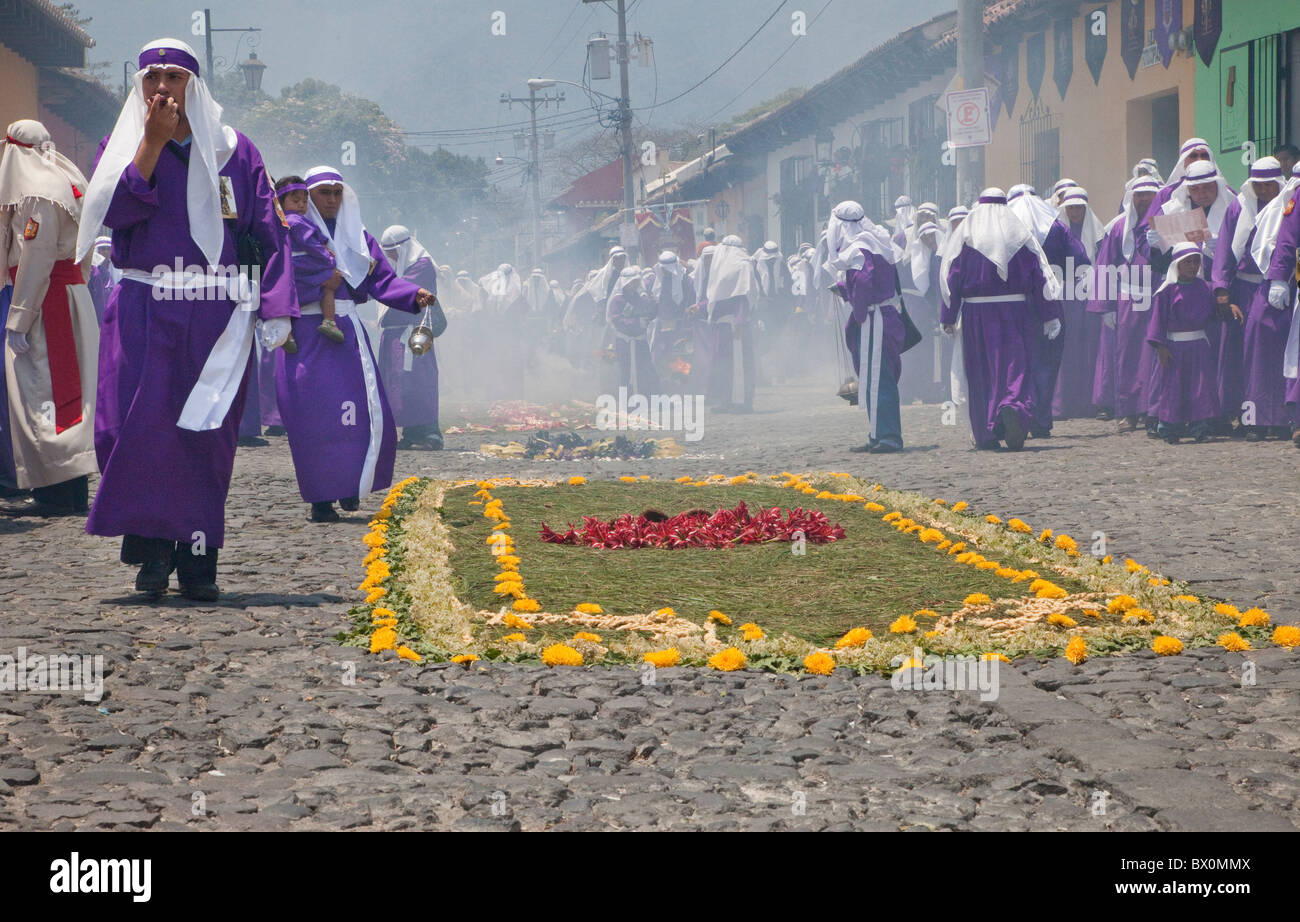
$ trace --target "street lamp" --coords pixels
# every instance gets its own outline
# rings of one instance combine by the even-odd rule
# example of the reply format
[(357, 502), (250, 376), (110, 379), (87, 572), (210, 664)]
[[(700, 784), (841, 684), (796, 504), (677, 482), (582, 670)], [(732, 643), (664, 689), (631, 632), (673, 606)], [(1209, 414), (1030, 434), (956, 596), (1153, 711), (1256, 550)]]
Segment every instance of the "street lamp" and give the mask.
[(815, 149), (816, 159), (819, 164), (827, 164), (832, 162), (833, 154), (833, 135), (829, 130), (823, 129), (818, 131), (815, 137)]
[(251, 92), (260, 92), (263, 73), (266, 69), (266, 65), (259, 60), (255, 52), (250, 52), (248, 59), (238, 65), (243, 74), (246, 88)]

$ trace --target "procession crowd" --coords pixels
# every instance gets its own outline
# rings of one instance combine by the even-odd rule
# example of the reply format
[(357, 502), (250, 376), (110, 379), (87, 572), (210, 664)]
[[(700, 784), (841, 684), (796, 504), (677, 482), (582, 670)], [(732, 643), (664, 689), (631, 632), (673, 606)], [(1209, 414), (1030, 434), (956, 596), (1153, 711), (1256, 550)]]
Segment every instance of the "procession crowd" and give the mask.
[[(1168, 439), (1299, 437), (1296, 281), (1300, 177), (1290, 145), (1256, 161), (1240, 194), (1226, 186), (1205, 141), (1188, 140), (1167, 181), (1152, 160), (1135, 165), (1114, 218), (1099, 219), (1085, 189), (1064, 178), (1043, 198), (1030, 186), (983, 190), (976, 202), (947, 212), (900, 197), (891, 227), (875, 223), (853, 200), (836, 204), (819, 239), (787, 257), (773, 240), (750, 251), (740, 237), (707, 231), (693, 253), (666, 249), (639, 267), (622, 246), (570, 286), (504, 263), (480, 279), (437, 263), (406, 226), (391, 225), (377, 239), (364, 227), (358, 195), (340, 171), (326, 164), (272, 180), (254, 143), (222, 122), (191, 47), (172, 38), (142, 48), (132, 91), (89, 179), (51, 146), (45, 126), (27, 119), (9, 125), (0, 166), (0, 250), (7, 414), (0, 440), (1, 514), (87, 514), (88, 533), (121, 538), (121, 560), (137, 568), (136, 590), (159, 597), (175, 571), (181, 593), (198, 601), (217, 599), (217, 553), (224, 543), (224, 509), (237, 445), (267, 433), (287, 436), (301, 496), (313, 522), (331, 522), (392, 482), (396, 447), (440, 449), (438, 338), (452, 328), (456, 342), (441, 358), (455, 381), (476, 380), (490, 397), (519, 396), (520, 381), (558, 366), (584, 376), (598, 393), (701, 394), (712, 412), (752, 412), (757, 388), (834, 367), (840, 396), (867, 412), (867, 441), (854, 451), (902, 451), (901, 404), (906, 399), (967, 404), (975, 448), (1022, 448), (1026, 438), (1048, 438), (1055, 420), (1095, 415)], [(101, 477), (91, 504), (87, 478)]]

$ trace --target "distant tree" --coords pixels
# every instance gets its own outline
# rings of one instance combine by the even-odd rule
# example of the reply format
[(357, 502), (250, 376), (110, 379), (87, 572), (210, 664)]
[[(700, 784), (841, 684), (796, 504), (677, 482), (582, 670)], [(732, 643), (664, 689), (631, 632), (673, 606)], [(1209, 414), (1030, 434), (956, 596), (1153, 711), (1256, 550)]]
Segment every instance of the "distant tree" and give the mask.
[(400, 223), (432, 236), (441, 227), (457, 224), (485, 194), (486, 163), (440, 150), (426, 151), (407, 145), (402, 129), (374, 101), (350, 94), (320, 80), (308, 79), (282, 90), (278, 98), (245, 89), (242, 74), (218, 74), (212, 91), (225, 110), (223, 119), (255, 140), (273, 176), (300, 173), (319, 163), (339, 167), (359, 194), (367, 223), (375, 234), (389, 224)]

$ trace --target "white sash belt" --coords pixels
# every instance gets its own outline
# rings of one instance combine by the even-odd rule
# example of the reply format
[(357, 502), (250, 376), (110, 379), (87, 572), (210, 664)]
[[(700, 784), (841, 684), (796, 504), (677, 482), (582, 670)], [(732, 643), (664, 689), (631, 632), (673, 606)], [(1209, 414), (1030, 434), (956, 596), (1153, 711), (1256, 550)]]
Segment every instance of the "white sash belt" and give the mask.
[(1020, 302), (1025, 302), (1026, 298), (1024, 294), (1005, 294), (1007, 295), (977, 296), (963, 298), (963, 304), (1003, 303)]
[(1170, 342), (1190, 342), (1203, 340), (1208, 341), (1208, 336), (1204, 330), (1196, 330), (1192, 331), (1187, 331), (1171, 332), (1166, 335)]
[(858, 396), (858, 406), (869, 412), (869, 441), (875, 441), (877, 432), (878, 420), (878, 403), (883, 345), (883, 312), (876, 308), (895, 302), (889, 301), (870, 306), (868, 320), (860, 325)]
[[(206, 431), (219, 428), (227, 415), (244, 377), (253, 343), (253, 337), (260, 296), (260, 283), (241, 272), (236, 278), (223, 274), (221, 281), (226, 293), (236, 304), (228, 322), (210, 352), (181, 412), (177, 426), (192, 431)], [(155, 289), (183, 293), (200, 285), (207, 286), (213, 277), (180, 275), (162, 270), (149, 273), (136, 269), (122, 269), (122, 278), (149, 285)]]
[[(369, 422), (369, 442), (360, 477), (358, 496), (364, 496), (372, 492), (376, 465), (383, 439), (383, 416), (379, 393), (378, 377), (365, 323), (359, 317), (356, 304), (351, 300), (335, 298), (335, 317), (351, 317), (363, 374)], [(321, 314), (319, 301), (299, 306), (303, 317)]]

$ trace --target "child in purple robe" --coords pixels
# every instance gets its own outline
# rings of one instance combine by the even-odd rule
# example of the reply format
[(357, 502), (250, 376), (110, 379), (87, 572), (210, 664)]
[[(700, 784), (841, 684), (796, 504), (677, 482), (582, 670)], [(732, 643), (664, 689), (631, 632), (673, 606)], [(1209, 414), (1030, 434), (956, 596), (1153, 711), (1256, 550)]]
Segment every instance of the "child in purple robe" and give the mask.
[(1167, 278), (1155, 295), (1147, 329), (1147, 342), (1157, 350), (1158, 362), (1152, 390), (1152, 410), (1158, 420), (1157, 433), (1171, 444), (1176, 444), (1187, 427), (1197, 442), (1206, 441), (1211, 423), (1219, 413), (1215, 354), (1206, 329), (1217, 318), (1214, 294), (1210, 284), (1199, 276), (1203, 261), (1199, 245), (1181, 242), (1174, 248)]
[[(296, 285), (300, 303), (320, 302), (322, 319), (317, 331), (333, 342), (341, 344), (345, 341), (345, 335), (335, 321), (335, 292), (343, 279), (336, 267), (337, 261), (326, 237), (307, 217), (308, 203), (307, 187), (300, 176), (285, 176), (275, 186), (277, 199), (284, 213), (293, 249), (292, 260)], [(285, 351), (293, 352), (297, 349), (291, 338)]]

